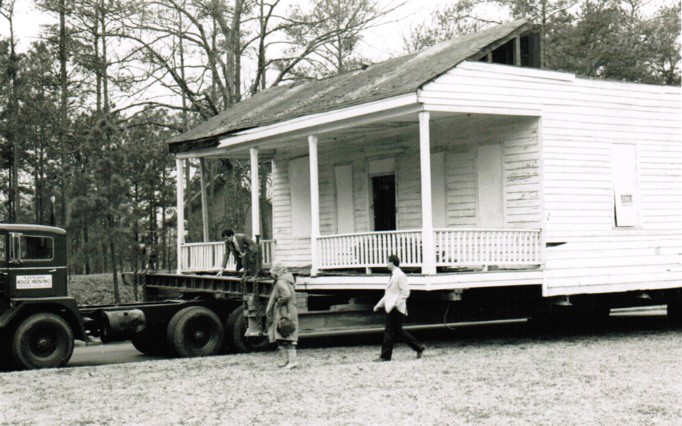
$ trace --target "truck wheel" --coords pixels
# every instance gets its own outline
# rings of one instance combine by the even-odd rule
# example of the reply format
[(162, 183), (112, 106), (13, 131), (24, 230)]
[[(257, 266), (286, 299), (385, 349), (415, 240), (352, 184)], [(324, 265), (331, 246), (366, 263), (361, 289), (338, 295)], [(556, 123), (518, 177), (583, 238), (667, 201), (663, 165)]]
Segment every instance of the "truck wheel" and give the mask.
[(187, 357), (206, 356), (218, 354), (222, 348), (224, 336), (224, 331), (223, 326), (218, 316), (212, 310), (199, 306), (191, 306), (178, 311), (172, 318), (168, 325), (166, 337), (169, 348), (181, 357)]
[(226, 327), (229, 337), (231, 346), (234, 351), (239, 353), (256, 352), (271, 349), (272, 344), (270, 344), (267, 336), (249, 337), (245, 336), (247, 328), (245, 323), (243, 306), (238, 306), (228, 317), (226, 323)]
[(168, 349), (166, 339), (164, 334), (157, 330), (157, 333), (146, 331), (144, 331), (132, 337), (131, 342), (136, 349), (145, 355), (156, 356), (163, 356), (168, 354)]
[(24, 369), (51, 368), (63, 366), (68, 362), (73, 352), (74, 344), (74, 338), (73, 333), (66, 321), (57, 315), (49, 313), (40, 313), (31, 316), (21, 322), (13, 336), (11, 345), (12, 359), (17, 368)]

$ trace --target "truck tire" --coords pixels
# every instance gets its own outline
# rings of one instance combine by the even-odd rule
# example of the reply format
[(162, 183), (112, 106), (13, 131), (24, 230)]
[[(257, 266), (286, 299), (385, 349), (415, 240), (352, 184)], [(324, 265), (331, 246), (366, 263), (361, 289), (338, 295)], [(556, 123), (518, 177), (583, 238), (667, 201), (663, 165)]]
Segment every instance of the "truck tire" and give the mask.
[(239, 306), (235, 310), (231, 312), (226, 321), (226, 330), (228, 334), (230, 346), (233, 351), (239, 353), (257, 352), (271, 349), (272, 345), (270, 344), (267, 336), (251, 337), (245, 336), (246, 330), (246, 325), (244, 319), (244, 310), (243, 306)]
[(169, 352), (165, 334), (159, 331), (156, 333), (144, 331), (131, 337), (131, 342), (138, 351), (146, 355), (155, 356), (163, 356), (168, 355)]
[(207, 308), (199, 306), (191, 306), (178, 311), (171, 319), (167, 328), (166, 339), (169, 349), (175, 354), (182, 357), (187, 357), (208, 356), (218, 354), (222, 348), (224, 336), (224, 329), (219, 317), (214, 312)]
[(51, 313), (39, 313), (28, 317), (20, 323), (12, 337), (11, 348), (12, 360), (16, 368), (23, 369), (54, 368), (64, 366), (72, 356), (74, 345), (74, 339), (73, 332), (67, 322), (59, 316)]

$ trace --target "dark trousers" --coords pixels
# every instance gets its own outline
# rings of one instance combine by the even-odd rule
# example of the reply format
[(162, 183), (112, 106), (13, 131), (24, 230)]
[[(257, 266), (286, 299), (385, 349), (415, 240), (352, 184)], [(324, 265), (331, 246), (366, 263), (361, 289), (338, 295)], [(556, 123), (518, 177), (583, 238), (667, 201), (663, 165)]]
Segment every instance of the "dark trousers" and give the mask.
[(382, 345), (381, 358), (387, 360), (391, 360), (395, 338), (402, 338), (405, 343), (417, 352), (423, 349), (423, 344), (408, 332), (403, 329), (403, 324), (406, 316), (396, 309), (394, 308), (391, 312), (386, 315), (385, 329), (384, 336), (384, 340)]

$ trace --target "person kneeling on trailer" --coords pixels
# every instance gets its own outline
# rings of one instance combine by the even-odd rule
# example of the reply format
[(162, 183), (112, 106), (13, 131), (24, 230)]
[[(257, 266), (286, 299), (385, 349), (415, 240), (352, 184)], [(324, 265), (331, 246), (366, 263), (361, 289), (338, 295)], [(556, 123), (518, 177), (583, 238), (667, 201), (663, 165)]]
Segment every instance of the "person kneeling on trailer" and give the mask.
[(268, 336), (271, 343), (277, 342), (278, 350), (283, 361), (277, 366), (281, 368), (290, 369), (297, 367), (297, 358), (296, 347), (298, 339), (298, 317), (295, 294), (295, 279), (282, 262), (277, 261), (272, 264), (270, 272), (275, 282), (266, 310), (266, 314), (268, 322)]

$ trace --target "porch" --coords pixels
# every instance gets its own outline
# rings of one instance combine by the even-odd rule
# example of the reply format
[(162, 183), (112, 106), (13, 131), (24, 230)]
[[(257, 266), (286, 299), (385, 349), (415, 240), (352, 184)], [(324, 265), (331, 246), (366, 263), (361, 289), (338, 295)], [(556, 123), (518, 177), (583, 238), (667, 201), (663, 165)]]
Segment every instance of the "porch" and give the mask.
[[(324, 271), (351, 269), (364, 269), (368, 272), (373, 268), (383, 267), (389, 254), (396, 254), (401, 260), (401, 266), (426, 270), (447, 269), (532, 269), (541, 266), (543, 262), (541, 231), (537, 229), (434, 229), (430, 239), (433, 243), (424, 251), (424, 231), (420, 229), (355, 233), (321, 236), (316, 239), (311, 258), (311, 270)], [(224, 243), (219, 242), (185, 244), (181, 245), (181, 272), (216, 271), (220, 268), (224, 251)], [(275, 240), (265, 240), (261, 242), (262, 264), (267, 267), (272, 263), (275, 244)], [(230, 258), (227, 269), (235, 269), (234, 259)]]

